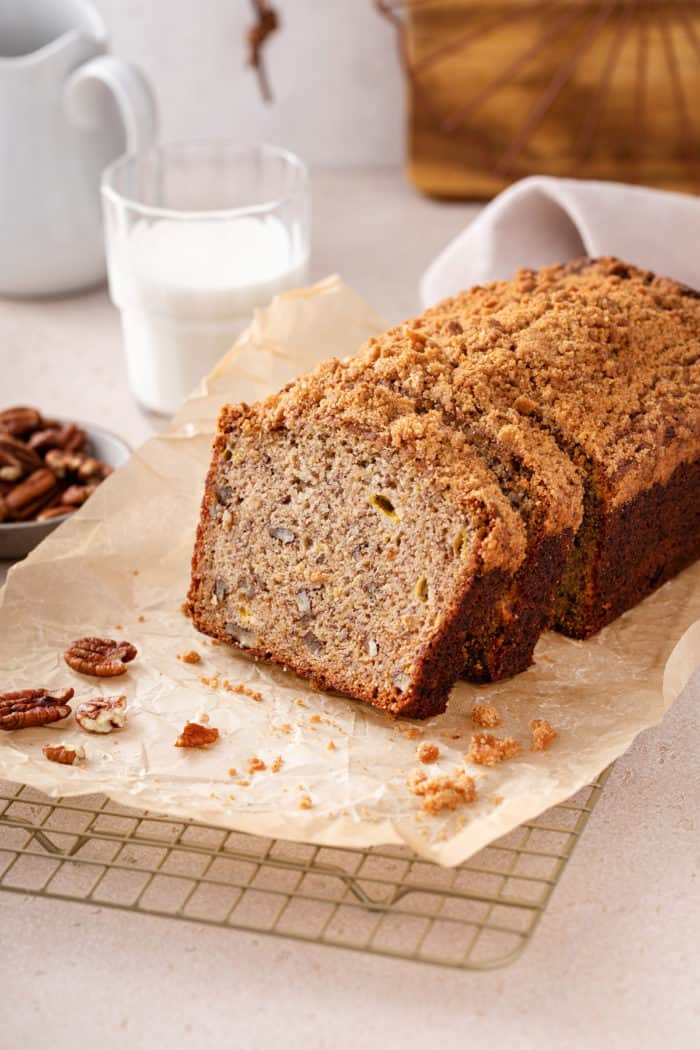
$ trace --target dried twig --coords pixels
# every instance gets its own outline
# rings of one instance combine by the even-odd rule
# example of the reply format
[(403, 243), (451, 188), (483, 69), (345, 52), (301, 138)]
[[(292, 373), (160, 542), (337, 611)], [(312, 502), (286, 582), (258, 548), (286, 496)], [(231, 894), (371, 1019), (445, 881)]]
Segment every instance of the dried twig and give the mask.
[(263, 50), (268, 37), (280, 27), (280, 19), (278, 13), (267, 0), (251, 0), (256, 19), (255, 23), (247, 31), (248, 63), (257, 72), (262, 98), (267, 102), (272, 102), (272, 93), (264, 61)]

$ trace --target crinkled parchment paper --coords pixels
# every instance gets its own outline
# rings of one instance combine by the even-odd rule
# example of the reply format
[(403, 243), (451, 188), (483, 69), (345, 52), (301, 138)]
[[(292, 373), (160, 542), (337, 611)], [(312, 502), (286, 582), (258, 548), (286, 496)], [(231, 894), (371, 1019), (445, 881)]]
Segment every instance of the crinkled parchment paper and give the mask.
[[(456, 686), (446, 714), (425, 723), (394, 722), (357, 702), (317, 692), (298, 679), (199, 637), (181, 610), (200, 498), (217, 412), (226, 400), (252, 400), (278, 387), (325, 356), (348, 354), (383, 325), (370, 309), (335, 278), (310, 289), (283, 295), (259, 313), (253, 325), (161, 436), (149, 441), (86, 505), (11, 573), (0, 601), (0, 663), (3, 689), (37, 686), (74, 686), (77, 701), (99, 693), (128, 695), (129, 727), (107, 737), (85, 735), (72, 720), (42, 729), (0, 734), (0, 774), (59, 796), (101, 791), (122, 803), (265, 835), (348, 846), (408, 842), (420, 855), (454, 865), (513, 827), (572, 794), (628, 747), (639, 731), (657, 722), (700, 663), (700, 621), (700, 584), (700, 565), (686, 572), (586, 644), (547, 634), (538, 645), (536, 666), (513, 681), (489, 687)], [(500, 732), (516, 735), (525, 745), (522, 757), (492, 769), (469, 767), (478, 782), (479, 801), (443, 818), (419, 814), (419, 802), (405, 786), (406, 775), (417, 767), (415, 748), (423, 739), (439, 744), (440, 760), (425, 770), (432, 774), (453, 772), (469, 748), (471, 704), (477, 699), (494, 703), (504, 717)], [(139, 648), (139, 657), (118, 680), (87, 679), (70, 671), (61, 658), (66, 641), (86, 633), (128, 638)], [(186, 751), (172, 746), (184, 722), (204, 714), (221, 732), (221, 741), (208, 751)], [(59, 767), (44, 760), (41, 747), (47, 740), (85, 743), (89, 759), (83, 768)], [(560, 732), (550, 752), (528, 752), (528, 724), (533, 717), (546, 717)], [(260, 691), (262, 701), (224, 689), (223, 679)], [(177, 656), (193, 648), (203, 656), (199, 665), (183, 663)], [(247, 774), (253, 755), (267, 763), (267, 770)], [(218, 689), (200, 681), (219, 675)], [(283, 761), (279, 773), (269, 768), (279, 755)], [(312, 808), (299, 808), (304, 794), (312, 800)]]

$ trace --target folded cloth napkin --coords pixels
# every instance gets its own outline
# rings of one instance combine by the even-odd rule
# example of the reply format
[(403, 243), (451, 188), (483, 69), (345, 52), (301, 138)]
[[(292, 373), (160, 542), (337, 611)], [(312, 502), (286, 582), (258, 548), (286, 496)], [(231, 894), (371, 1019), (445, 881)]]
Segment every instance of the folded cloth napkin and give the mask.
[(519, 181), (500, 194), (443, 251), (425, 272), (419, 289), (424, 308), (473, 284), (496, 279), (509, 279), (520, 266), (536, 268), (582, 256), (614, 255), (625, 261), (700, 288), (700, 199), (687, 195), (613, 183), (536, 176)]

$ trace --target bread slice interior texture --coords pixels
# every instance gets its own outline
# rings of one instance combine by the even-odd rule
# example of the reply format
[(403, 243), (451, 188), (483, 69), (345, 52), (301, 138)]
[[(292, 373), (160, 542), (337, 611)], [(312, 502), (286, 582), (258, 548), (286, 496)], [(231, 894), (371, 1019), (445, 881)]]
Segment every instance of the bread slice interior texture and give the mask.
[(230, 408), (223, 412), (206, 491), (194, 559), (190, 605), (196, 627), (262, 658), (272, 660), (324, 687), (364, 700), (391, 712), (423, 717), (444, 710), (449, 691), (459, 675), (466, 641), (487, 619), (524, 554), (523, 527), (494, 480), (459, 434), (444, 425), (436, 413), (416, 414), (413, 403), (367, 387), (328, 395), (323, 383), (313, 379), (260, 406)]

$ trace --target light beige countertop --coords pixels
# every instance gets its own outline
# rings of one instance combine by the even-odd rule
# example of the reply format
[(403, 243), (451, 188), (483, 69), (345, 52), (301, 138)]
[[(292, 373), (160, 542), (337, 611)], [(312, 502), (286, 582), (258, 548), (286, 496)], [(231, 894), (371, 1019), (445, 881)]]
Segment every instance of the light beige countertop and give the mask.
[[(129, 1048), (299, 1047), (310, 1050), (500, 1047), (504, 1050), (632, 1050), (697, 1048), (700, 1040), (700, 684), (696, 680), (657, 729), (645, 733), (618, 763), (529, 948), (510, 968), (483, 973), (465, 973), (172, 920), (0, 892), (0, 1047), (4, 1050), (61, 1050), (74, 1047)], [(103, 289), (65, 300), (0, 303), (0, 403), (37, 403), (45, 412), (101, 423), (136, 446), (157, 430), (162, 421), (138, 410), (127, 389), (117, 316)], [(387, 171), (347, 174), (325, 171), (314, 176), (314, 279), (336, 271), (391, 322), (417, 310), (417, 279), (438, 250), (477, 210), (469, 205), (439, 205), (414, 195), (398, 174)]]

